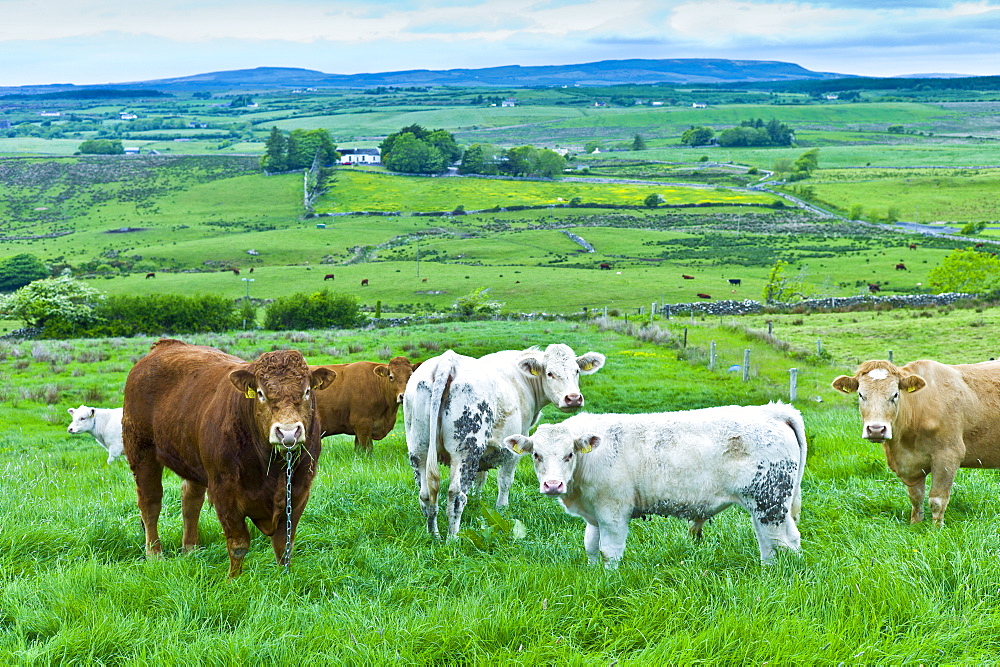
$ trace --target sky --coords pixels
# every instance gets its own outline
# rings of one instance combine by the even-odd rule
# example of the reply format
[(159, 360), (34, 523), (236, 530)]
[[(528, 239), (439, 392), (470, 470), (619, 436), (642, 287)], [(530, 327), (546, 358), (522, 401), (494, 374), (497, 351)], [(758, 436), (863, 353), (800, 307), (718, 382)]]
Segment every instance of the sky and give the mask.
[(717, 58), (792, 62), (810, 70), (869, 76), (941, 73), (1000, 76), (1000, 0), (953, 1), (947, 0), (459, 0), (171, 0), (127, 2), (116, 0), (0, 0), (0, 86), (64, 83), (91, 84), (131, 82), (253, 67), (296, 67), (340, 74), (410, 70), (570, 64), (614, 59)]

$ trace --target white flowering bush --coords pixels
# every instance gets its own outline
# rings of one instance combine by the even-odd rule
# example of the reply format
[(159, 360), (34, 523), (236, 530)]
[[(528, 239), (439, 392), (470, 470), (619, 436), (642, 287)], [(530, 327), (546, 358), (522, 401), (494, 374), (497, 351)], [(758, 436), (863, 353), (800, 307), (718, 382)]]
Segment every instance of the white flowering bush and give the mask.
[(0, 316), (7, 319), (20, 320), (30, 327), (43, 327), (48, 320), (54, 319), (77, 324), (86, 324), (96, 319), (95, 309), (105, 297), (104, 294), (84, 283), (69, 276), (59, 276), (35, 281), (6, 296), (0, 297)]

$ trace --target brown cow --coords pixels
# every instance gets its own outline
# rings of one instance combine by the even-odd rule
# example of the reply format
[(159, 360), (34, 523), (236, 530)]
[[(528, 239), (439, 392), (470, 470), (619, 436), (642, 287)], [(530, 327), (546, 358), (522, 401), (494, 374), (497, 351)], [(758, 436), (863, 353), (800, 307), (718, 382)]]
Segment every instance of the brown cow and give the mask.
[(335, 280), (335, 274), (326, 274), (324, 277), (324, 281), (329, 280)]
[(942, 525), (952, 486), (958, 468), (1000, 468), (1000, 368), (1000, 361), (963, 365), (946, 365), (930, 360), (913, 361), (900, 368), (884, 360), (865, 361), (853, 376), (840, 376), (833, 381), (833, 388), (845, 393), (858, 392), (863, 425), (862, 438), (883, 444), (888, 465), (906, 486), (912, 506), (910, 523), (922, 521), (926, 475), (931, 474), (930, 504), (934, 525)]
[(711, 295), (704, 293), (699, 293), (696, 295), (700, 298), (705, 299), (712, 299)]
[(151, 278), (155, 278), (156, 276), (155, 272), (150, 272), (146, 274), (145, 278), (147, 279)]
[(899, 271), (902, 270), (904, 271), (908, 269), (907, 268), (904, 263), (897, 263), (895, 266), (895, 270)]
[(694, 278), (695, 277), (690, 275), (684, 274), (683, 273), (681, 277), (686, 280), (693, 280)]
[(361, 286), (368, 286), (369, 284), (369, 280), (366, 278), (361, 280)]
[(232, 271), (234, 275), (240, 275), (240, 270), (237, 268), (233, 268)]
[(868, 291), (871, 293), (875, 293), (880, 292), (881, 289), (879, 284), (868, 283)]
[(317, 392), (317, 413), (324, 436), (339, 434), (355, 435), (354, 445), (356, 450), (372, 451), (372, 440), (382, 440), (394, 427), (406, 384), (411, 374), (420, 364), (413, 364), (405, 357), (395, 357), (386, 364), (364, 361), (351, 363), (309, 367), (313, 369), (325, 368), (335, 372), (338, 377), (326, 388)]
[(917, 250), (917, 245), (914, 243), (910, 243), (908, 247), (909, 247), (910, 250)]
[(129, 372), (124, 391), (123, 430), (124, 449), (136, 483), (138, 503), (144, 527), (147, 557), (159, 556), (162, 550), (157, 528), (161, 508), (163, 467), (168, 467), (182, 478), (183, 549), (190, 550), (198, 546), (197, 522), (207, 492), (214, 505), (226, 539), (230, 562), (229, 577), (239, 576), (251, 540), (245, 521), (249, 518), (263, 534), (270, 536), (276, 558), (281, 564), (286, 542), (286, 468), (283, 453), (292, 452), (297, 456), (292, 475), (292, 536), (308, 499), (321, 447), (321, 433), (313, 391), (326, 387), (336, 375), (328, 369), (310, 370), (298, 350), (266, 351), (252, 364), (210, 347), (190, 345), (177, 340), (161, 339)]
[(599, 268), (601, 270), (611, 270), (611, 265), (608, 263), (600, 263)]

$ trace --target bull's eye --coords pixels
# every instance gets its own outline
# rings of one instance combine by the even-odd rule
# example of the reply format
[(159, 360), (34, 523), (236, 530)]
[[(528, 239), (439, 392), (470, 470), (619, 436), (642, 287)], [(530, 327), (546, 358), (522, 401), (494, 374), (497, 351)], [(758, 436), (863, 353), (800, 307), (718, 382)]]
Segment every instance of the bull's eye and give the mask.
[(568, 462), (572, 459), (573, 455), (573, 454), (571, 451), (570, 453), (566, 455), (563, 459), (564, 462)]
[(534, 461), (540, 463), (542, 459), (541, 455), (537, 453), (534, 453), (533, 456)]
[(262, 389), (258, 388), (257, 391), (257, 397), (259, 401), (264, 402), (266, 399), (265, 395)]
[(391, 372), (388, 376), (388, 379), (391, 381), (389, 382), (394, 382), (394, 376)]
[(547, 372), (547, 376), (550, 378), (554, 379), (555, 377), (554, 373), (550, 371), (551, 372)]
[(898, 391), (892, 396), (891, 401), (893, 401), (894, 402), (898, 400), (899, 395)]
[(311, 395), (311, 388), (307, 387), (304, 393), (304, 395), (303, 400), (309, 401), (308, 400), (310, 399)]
[(866, 400), (864, 396), (859, 392), (858, 396), (860, 401), (864, 401)]

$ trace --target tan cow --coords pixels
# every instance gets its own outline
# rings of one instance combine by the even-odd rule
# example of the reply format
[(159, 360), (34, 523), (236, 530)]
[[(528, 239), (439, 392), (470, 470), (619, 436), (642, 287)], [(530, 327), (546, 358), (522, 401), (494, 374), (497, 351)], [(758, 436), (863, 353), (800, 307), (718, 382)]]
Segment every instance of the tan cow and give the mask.
[(372, 440), (382, 440), (394, 427), (405, 388), (412, 373), (421, 363), (412, 364), (406, 357), (399, 356), (390, 360), (388, 364), (365, 361), (309, 367), (312, 371), (323, 367), (335, 372), (338, 376), (329, 386), (316, 392), (317, 412), (324, 437), (336, 434), (355, 435), (354, 447), (359, 450), (372, 451)]
[(845, 393), (857, 392), (863, 424), (862, 438), (883, 444), (888, 465), (906, 485), (912, 505), (910, 521), (916, 523), (922, 520), (927, 475), (932, 474), (930, 503), (934, 525), (942, 525), (952, 486), (958, 468), (1000, 468), (1000, 361), (961, 365), (947, 365), (929, 360), (913, 361), (900, 368), (887, 361), (874, 360), (864, 362), (853, 376), (840, 376), (831, 383), (835, 389)]

